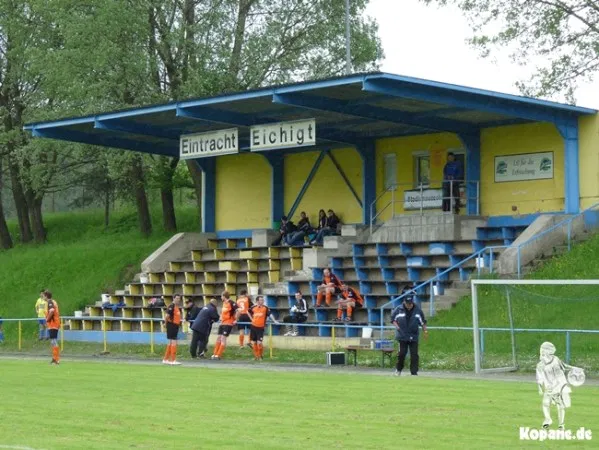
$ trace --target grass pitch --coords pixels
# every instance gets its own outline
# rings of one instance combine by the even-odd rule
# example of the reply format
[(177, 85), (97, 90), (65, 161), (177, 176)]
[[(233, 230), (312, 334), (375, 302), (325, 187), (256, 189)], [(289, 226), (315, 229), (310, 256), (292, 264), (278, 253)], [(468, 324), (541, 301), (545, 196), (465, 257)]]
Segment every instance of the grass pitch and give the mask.
[[(0, 359), (0, 449), (15, 446), (38, 449), (217, 448), (303, 449), (318, 448), (426, 449), (485, 448), (517, 448), (541, 445), (545, 448), (562, 448), (565, 442), (524, 443), (519, 440), (519, 426), (539, 427), (541, 423), (540, 398), (533, 383), (480, 380), (437, 379), (426, 377), (397, 377), (339, 371), (293, 372), (187, 366), (173, 367), (153, 364), (97, 363), (65, 360), (60, 367), (49, 366), (46, 360), (21, 361)], [(566, 426), (572, 430), (583, 426), (598, 433), (594, 441), (569, 443), (578, 447), (596, 448), (599, 437), (599, 387), (584, 386), (573, 391), (573, 407), (567, 411)]]

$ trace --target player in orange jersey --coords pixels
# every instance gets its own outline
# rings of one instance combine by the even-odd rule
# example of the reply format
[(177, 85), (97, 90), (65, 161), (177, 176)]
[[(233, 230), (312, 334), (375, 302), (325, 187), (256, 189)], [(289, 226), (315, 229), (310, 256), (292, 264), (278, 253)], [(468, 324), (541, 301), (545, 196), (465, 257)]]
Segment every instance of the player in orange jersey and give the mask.
[(320, 307), (322, 303), (324, 297), (326, 301), (327, 306), (331, 306), (332, 300), (332, 296), (335, 294), (339, 294), (342, 283), (337, 276), (331, 273), (330, 269), (325, 268), (323, 272), (323, 277), (322, 284), (318, 286), (317, 301), (316, 307)]
[(168, 342), (165, 354), (163, 360), (163, 364), (176, 365), (180, 365), (181, 363), (176, 361), (177, 349), (177, 339), (182, 320), (181, 313), (181, 295), (175, 295), (172, 303), (167, 308), (165, 317), (167, 338)]
[(248, 314), (249, 310), (252, 305), (250, 299), (247, 294), (247, 290), (241, 290), (238, 298), (236, 302), (237, 306), (237, 326), (239, 333), (239, 341), (240, 349), (244, 349), (244, 337), (247, 330), (248, 326), (251, 320)]
[(211, 357), (211, 359), (221, 359), (223, 353), (226, 347), (227, 338), (231, 333), (233, 327), (236, 323), (235, 319), (237, 306), (230, 298), (230, 294), (228, 291), (224, 291), (221, 295), (221, 299), (223, 303), (220, 320), (221, 324), (218, 329), (218, 334), (214, 351), (214, 353)]
[(334, 320), (341, 321), (343, 317), (343, 310), (345, 309), (347, 312), (345, 320), (350, 322), (352, 319), (353, 312), (356, 307), (363, 307), (364, 301), (359, 292), (353, 288), (346, 285), (343, 285), (341, 289), (341, 297), (338, 301), (337, 318)]
[(43, 293), (47, 303), (46, 323), (50, 341), (51, 339), (52, 353), (52, 359), (51, 364), (59, 365), (60, 361), (60, 348), (58, 345), (58, 332), (60, 328), (60, 316), (58, 304), (52, 297), (52, 293), (47, 290)]
[(264, 297), (259, 295), (256, 299), (257, 304), (252, 306), (249, 312), (251, 318), (250, 339), (250, 343), (253, 350), (255, 360), (263, 360), (263, 339), (266, 322), (269, 317), (277, 324), (279, 323), (272, 314), (267, 306), (264, 305)]

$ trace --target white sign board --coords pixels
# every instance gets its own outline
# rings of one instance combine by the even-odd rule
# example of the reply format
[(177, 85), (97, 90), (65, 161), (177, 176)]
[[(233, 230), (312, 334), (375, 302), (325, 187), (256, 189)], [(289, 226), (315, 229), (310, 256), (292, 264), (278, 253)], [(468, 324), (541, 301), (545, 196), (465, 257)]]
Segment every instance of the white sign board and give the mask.
[(539, 153), (521, 154), (513, 155), (499, 156), (495, 157), (494, 164), (495, 182), (505, 182), (548, 179), (552, 179), (554, 175), (554, 161), (553, 152), (541, 152)]
[(425, 189), (409, 190), (404, 191), (404, 210), (419, 210), (422, 206), (422, 209), (438, 209), (442, 208), (442, 202), (443, 198), (442, 189)]
[(186, 135), (180, 136), (180, 159), (191, 159), (239, 153), (238, 132), (237, 128), (228, 129), (209, 132)]
[(315, 119), (308, 119), (299, 121), (275, 123), (262, 125), (252, 126), (250, 130), (250, 145), (251, 151), (262, 151), (267, 150), (315, 145), (316, 141), (316, 132)]

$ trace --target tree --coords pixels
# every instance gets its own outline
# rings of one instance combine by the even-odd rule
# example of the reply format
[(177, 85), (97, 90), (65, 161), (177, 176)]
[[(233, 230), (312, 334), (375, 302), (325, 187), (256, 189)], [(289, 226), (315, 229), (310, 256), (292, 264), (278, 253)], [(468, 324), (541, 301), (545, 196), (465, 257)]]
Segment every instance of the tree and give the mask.
[(6, 222), (4, 209), (2, 196), (3, 188), (3, 160), (0, 156), (0, 247), (5, 250), (9, 249), (13, 247), (13, 243), (11, 235)]
[(551, 97), (561, 93), (568, 101), (574, 101), (574, 90), (579, 83), (592, 80), (599, 70), (599, 0), (422, 0), (425, 4), (436, 3), (441, 5), (454, 4), (460, 8), (472, 24), (474, 35), (469, 42), (481, 51), (483, 56), (488, 56), (494, 48), (504, 47), (509, 49), (514, 60), (521, 64), (529, 64), (539, 58), (540, 63), (530, 79), (519, 82), (518, 86), (525, 95)]

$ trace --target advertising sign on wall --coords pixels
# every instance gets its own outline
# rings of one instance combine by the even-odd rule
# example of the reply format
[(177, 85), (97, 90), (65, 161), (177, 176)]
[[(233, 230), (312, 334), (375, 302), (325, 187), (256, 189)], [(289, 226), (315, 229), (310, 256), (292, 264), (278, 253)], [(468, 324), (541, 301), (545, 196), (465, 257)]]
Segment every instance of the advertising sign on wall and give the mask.
[(554, 175), (554, 161), (553, 152), (541, 152), (536, 153), (500, 156), (495, 157), (494, 171), (495, 175), (495, 182), (508, 182), (547, 179), (552, 179)]

